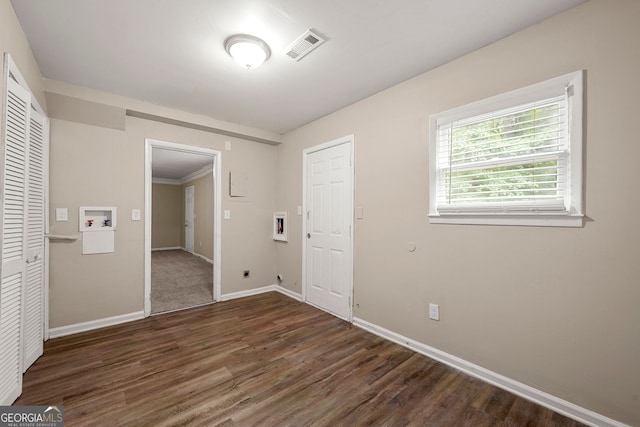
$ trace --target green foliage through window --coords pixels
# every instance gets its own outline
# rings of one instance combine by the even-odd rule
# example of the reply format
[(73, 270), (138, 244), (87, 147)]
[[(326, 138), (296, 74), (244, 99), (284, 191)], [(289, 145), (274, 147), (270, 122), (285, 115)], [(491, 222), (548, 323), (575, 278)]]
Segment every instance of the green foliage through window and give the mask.
[(582, 164), (584, 71), (576, 71), (453, 108), (429, 116), (429, 222), (435, 224), (454, 224), (580, 227), (584, 226)]
[(454, 122), (440, 130), (441, 146), (441, 179), (447, 191), (441, 195), (444, 203), (451, 205), (477, 203), (510, 203), (561, 198), (562, 183), (559, 179), (559, 170), (564, 167), (563, 159), (566, 143), (565, 139), (566, 129), (564, 117), (566, 113), (563, 98), (559, 97), (542, 103), (495, 113), (490, 117), (477, 117), (468, 121)]

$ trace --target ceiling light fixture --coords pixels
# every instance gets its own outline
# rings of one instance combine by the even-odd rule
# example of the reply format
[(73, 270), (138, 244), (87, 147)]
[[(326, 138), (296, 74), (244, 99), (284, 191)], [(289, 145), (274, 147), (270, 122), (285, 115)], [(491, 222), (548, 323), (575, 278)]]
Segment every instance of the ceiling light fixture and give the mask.
[(248, 69), (255, 68), (259, 66), (269, 58), (271, 53), (269, 46), (262, 40), (254, 36), (243, 34), (239, 34), (228, 37), (224, 43), (225, 51), (241, 66)]

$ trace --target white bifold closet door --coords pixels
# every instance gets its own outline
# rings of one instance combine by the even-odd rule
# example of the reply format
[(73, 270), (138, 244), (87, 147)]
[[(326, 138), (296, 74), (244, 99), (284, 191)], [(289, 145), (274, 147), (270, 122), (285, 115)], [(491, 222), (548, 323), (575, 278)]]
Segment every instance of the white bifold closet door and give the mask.
[(2, 271), (0, 285), (0, 405), (11, 405), (21, 393), (23, 372), (42, 354), (44, 335), (44, 279), (45, 275), (44, 256), (45, 193), (48, 152), (48, 120), (31, 108), (31, 93), (9, 77), (6, 82), (5, 106), (4, 110), (6, 117), (2, 142), (2, 235), (1, 249)]
[(28, 156), (28, 171), (27, 180), (28, 186), (27, 199), (26, 260), (25, 311), (24, 320), (24, 372), (43, 354), (44, 330), (44, 281), (45, 273), (44, 269), (45, 219), (45, 188), (48, 152), (48, 120), (32, 109), (29, 122)]
[(26, 276), (26, 242), (25, 235), (27, 219), (26, 183), (27, 177), (27, 144), (30, 109), (30, 94), (11, 79), (7, 79), (7, 90), (5, 108), (6, 119), (5, 124), (2, 194), (3, 198), (2, 227), (2, 275), (0, 287), (0, 338), (2, 342), (2, 349), (0, 355), (0, 405), (10, 405), (21, 394), (23, 367), (22, 336), (23, 308), (23, 292)]

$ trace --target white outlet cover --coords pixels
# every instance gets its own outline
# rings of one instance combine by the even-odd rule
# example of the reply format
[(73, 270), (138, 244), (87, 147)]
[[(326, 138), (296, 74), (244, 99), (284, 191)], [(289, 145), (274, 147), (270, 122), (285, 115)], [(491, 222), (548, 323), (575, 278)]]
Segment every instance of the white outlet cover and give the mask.
[(433, 320), (439, 321), (439, 305), (435, 304), (429, 303), (429, 318)]
[(140, 221), (141, 219), (141, 213), (140, 209), (133, 209), (132, 212), (132, 220), (135, 221)]
[(62, 222), (63, 221), (68, 221), (68, 208), (57, 208), (55, 209), (56, 217), (56, 221)]

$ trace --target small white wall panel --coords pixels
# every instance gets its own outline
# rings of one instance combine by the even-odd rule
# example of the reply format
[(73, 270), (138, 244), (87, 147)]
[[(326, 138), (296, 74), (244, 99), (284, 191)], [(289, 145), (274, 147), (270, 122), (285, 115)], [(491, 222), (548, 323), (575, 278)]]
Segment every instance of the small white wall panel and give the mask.
[(246, 173), (237, 171), (232, 171), (234, 172), (230, 172), (230, 197), (244, 197), (248, 196), (248, 177)]
[(114, 231), (85, 232), (83, 234), (83, 254), (97, 254), (110, 253), (114, 252), (115, 247), (114, 240)]

